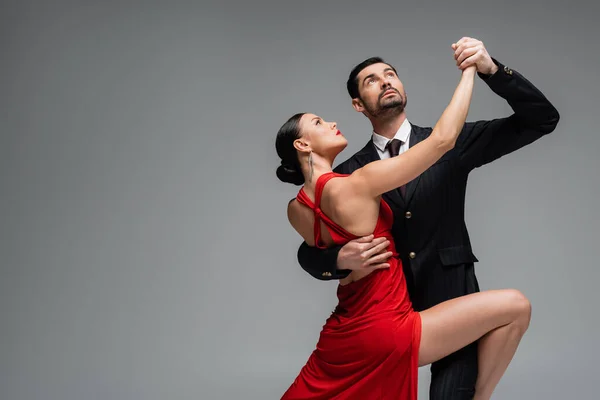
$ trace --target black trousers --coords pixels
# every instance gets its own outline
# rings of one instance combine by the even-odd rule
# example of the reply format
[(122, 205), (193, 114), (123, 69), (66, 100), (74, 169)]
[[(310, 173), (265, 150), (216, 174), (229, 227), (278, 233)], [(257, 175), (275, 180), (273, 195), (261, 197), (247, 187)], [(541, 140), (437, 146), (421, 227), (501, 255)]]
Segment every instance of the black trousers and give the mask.
[[(462, 400), (473, 399), (478, 370), (477, 355), (477, 341), (456, 352), (432, 364), (430, 369), (431, 373), (430, 400)], [(463, 264), (452, 266), (437, 265), (426, 277), (419, 277), (420, 283), (414, 297), (413, 304), (418, 311), (424, 310), (447, 300), (471, 293), (479, 292), (479, 286), (474, 271), (474, 264)]]
[(475, 385), (477, 378), (477, 342), (472, 344), (432, 364), (431, 369), (431, 382), (429, 391), (431, 400), (462, 400), (473, 399), (475, 392)]

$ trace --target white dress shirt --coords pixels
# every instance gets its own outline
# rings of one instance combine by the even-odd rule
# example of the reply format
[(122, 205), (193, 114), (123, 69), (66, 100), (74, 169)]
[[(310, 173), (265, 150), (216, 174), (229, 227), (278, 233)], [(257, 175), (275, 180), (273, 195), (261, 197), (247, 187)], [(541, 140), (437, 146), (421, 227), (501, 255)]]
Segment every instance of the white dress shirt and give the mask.
[[(409, 148), (409, 143), (410, 133), (412, 128), (408, 120), (406, 118), (399, 128), (394, 137), (395, 138), (400, 140), (402, 144), (399, 150), (399, 154), (401, 154)], [(381, 159), (386, 159), (390, 157), (389, 151), (386, 148), (387, 143), (392, 140), (380, 135), (373, 131), (372, 136), (373, 142)]]

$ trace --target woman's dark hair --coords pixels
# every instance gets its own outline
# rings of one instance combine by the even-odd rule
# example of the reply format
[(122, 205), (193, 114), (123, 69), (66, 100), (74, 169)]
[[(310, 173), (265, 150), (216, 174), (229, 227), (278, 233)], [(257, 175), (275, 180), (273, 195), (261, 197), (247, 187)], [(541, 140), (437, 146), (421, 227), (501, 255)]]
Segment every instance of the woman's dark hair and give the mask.
[(294, 146), (294, 140), (301, 138), (299, 122), (304, 113), (299, 113), (294, 115), (286, 121), (278, 131), (276, 139), (276, 150), (278, 155), (281, 159), (281, 164), (277, 169), (276, 173), (278, 178), (282, 181), (296, 185), (303, 185), (305, 180), (300, 165), (296, 148)]

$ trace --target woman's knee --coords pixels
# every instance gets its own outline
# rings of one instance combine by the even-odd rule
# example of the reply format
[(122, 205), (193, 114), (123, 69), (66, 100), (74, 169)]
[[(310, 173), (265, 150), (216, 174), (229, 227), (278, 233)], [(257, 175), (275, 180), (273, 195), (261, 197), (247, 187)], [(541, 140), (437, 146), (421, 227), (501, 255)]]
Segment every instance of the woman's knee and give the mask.
[(528, 328), (531, 317), (532, 308), (531, 304), (529, 300), (523, 293), (518, 290), (514, 289), (506, 290), (507, 301), (511, 309), (514, 313), (515, 317), (515, 323), (521, 328), (523, 332)]

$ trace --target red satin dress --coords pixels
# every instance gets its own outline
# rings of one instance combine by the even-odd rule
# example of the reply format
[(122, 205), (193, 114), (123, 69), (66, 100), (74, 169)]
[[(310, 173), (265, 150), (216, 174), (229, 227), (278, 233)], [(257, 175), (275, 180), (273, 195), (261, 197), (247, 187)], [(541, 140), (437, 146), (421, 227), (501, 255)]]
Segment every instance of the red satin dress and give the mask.
[[(394, 255), (389, 261), (390, 268), (376, 270), (365, 277), (337, 288), (338, 305), (323, 327), (315, 349), (293, 383), (283, 395), (282, 400), (301, 399), (319, 399), (326, 400), (349, 399), (368, 400), (372, 399), (417, 400), (418, 356), (421, 334), (421, 321), (419, 313), (414, 311), (408, 293), (400, 259), (398, 258), (391, 233), (393, 214), (387, 203), (382, 199), (378, 218), (374, 232), (375, 237), (386, 236), (390, 242), (390, 249)], [(324, 186), (331, 178), (347, 176), (332, 172), (320, 176), (316, 184), (314, 204), (301, 188), (296, 200), (314, 210), (315, 216), (315, 245), (322, 248), (320, 230), (322, 220), (336, 245), (342, 245), (358, 237), (343, 229), (324, 214), (319, 207)]]

